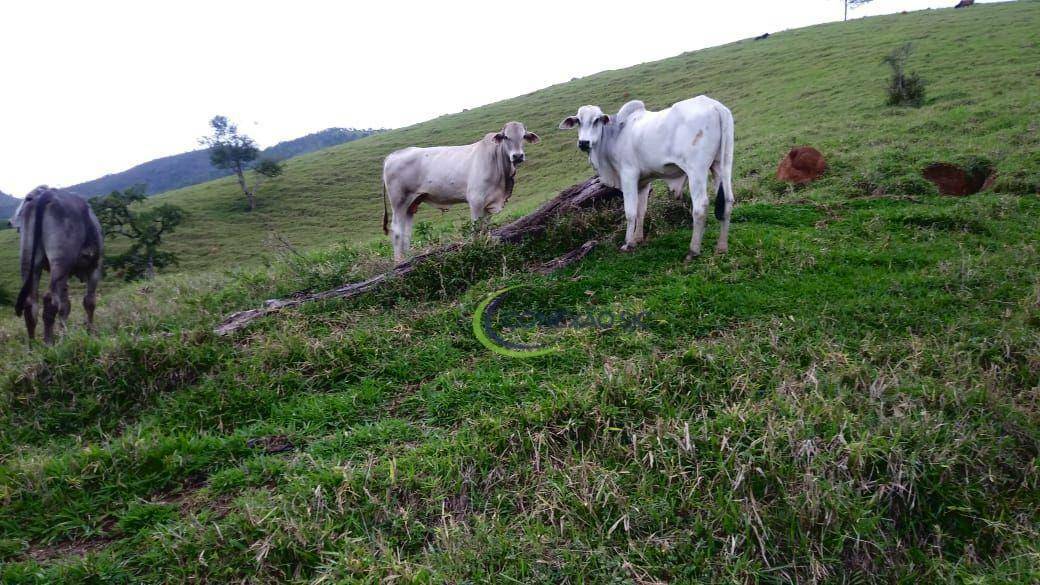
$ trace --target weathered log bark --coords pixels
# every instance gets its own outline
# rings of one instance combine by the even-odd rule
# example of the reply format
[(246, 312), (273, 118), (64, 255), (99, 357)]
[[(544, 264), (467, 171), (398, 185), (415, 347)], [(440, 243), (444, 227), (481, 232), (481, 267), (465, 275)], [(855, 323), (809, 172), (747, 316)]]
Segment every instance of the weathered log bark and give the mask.
[(580, 261), (599, 243), (595, 240), (590, 240), (578, 248), (569, 252), (538, 267), (537, 272), (544, 275), (548, 274)]
[[(418, 265), (426, 260), (458, 251), (464, 243), (456, 242), (415, 256), (395, 266), (389, 271), (359, 282), (349, 283), (334, 289), (283, 299), (267, 300), (261, 308), (238, 312), (228, 316), (213, 331), (219, 335), (228, 335), (245, 327), (252, 321), (278, 311), (311, 302), (332, 299), (346, 299), (355, 297), (375, 289), (390, 279), (407, 275)], [(533, 235), (544, 233), (550, 221), (565, 214), (616, 198), (620, 198), (620, 191), (603, 185), (596, 176), (586, 181), (568, 188), (530, 213), (508, 224), (492, 230), (491, 237), (501, 242), (515, 243)], [(585, 257), (595, 245), (596, 241), (589, 241), (581, 247), (543, 265), (542, 269), (550, 272), (578, 261)], [(547, 268), (558, 263), (555, 268)]]

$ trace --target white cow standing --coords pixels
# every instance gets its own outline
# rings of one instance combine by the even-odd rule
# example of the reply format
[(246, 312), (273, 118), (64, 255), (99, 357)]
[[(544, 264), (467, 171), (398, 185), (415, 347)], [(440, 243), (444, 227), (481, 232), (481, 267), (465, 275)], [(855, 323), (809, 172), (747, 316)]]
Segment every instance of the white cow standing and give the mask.
[(559, 126), (563, 130), (579, 126), (578, 147), (587, 154), (602, 182), (623, 191), (627, 228), (623, 251), (630, 251), (644, 239), (643, 227), (648, 195), (653, 179), (665, 179), (674, 195), (681, 194), (684, 180), (688, 179), (692, 203), (693, 231), (687, 261), (700, 255), (708, 203), (708, 170), (712, 171), (718, 184), (714, 215), (722, 222), (716, 249), (721, 254), (728, 250), (728, 232), (734, 197), (732, 186), (734, 127), (732, 113), (723, 104), (705, 96), (698, 96), (657, 112), (647, 111), (643, 102), (636, 100), (626, 103), (613, 118), (605, 114), (597, 105), (581, 106), (576, 115), (564, 119)]
[(540, 139), (536, 134), (527, 131), (521, 122), (508, 122), (499, 133), (489, 133), (481, 140), (470, 145), (421, 148), (412, 147), (393, 152), (385, 159), (383, 172), (384, 204), (388, 201), (392, 210), (392, 220), (388, 229), (388, 209), (384, 207), (383, 229), (392, 239), (395, 261), (402, 261), (410, 246), (414, 216), (420, 204), (425, 202), (442, 209), (450, 205), (465, 202), (470, 206), (471, 219), (482, 227), (486, 215), (499, 213), (513, 192), (516, 169), (525, 160), (524, 143), (537, 143)]

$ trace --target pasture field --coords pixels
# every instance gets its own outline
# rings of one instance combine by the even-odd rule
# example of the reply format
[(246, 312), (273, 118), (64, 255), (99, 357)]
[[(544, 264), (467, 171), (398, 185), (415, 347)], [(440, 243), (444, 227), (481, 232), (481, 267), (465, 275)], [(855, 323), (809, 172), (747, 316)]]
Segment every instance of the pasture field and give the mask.
[[(930, 582), (1025, 583), (1040, 581), (1040, 81), (1040, 2), (1020, 2), (867, 19), (791, 31), (595, 76), (292, 160), (285, 176), (266, 185), (257, 213), (242, 213), (230, 182), (218, 181), (154, 198), (186, 207), (192, 218), (170, 243), (183, 257), (182, 270), (147, 283), (110, 287), (99, 305), (100, 336), (86, 336), (77, 326), (55, 347), (26, 350), (13, 317), (0, 324), (0, 583), (337, 582), (465, 583)], [(569, 135), (553, 128), (580, 104), (597, 101), (611, 111), (632, 96), (655, 108), (706, 92), (732, 108), (737, 123), (735, 206), (729, 254), (682, 263), (690, 237), (688, 203), (652, 198), (646, 244), (630, 255), (616, 251), (624, 229), (616, 206), (587, 211), (554, 224), (545, 236), (512, 247), (474, 238), (467, 246), (366, 297), (318, 304), (267, 318), (228, 339), (209, 333), (222, 316), (292, 292), (332, 287), (388, 268), (389, 245), (380, 239), (379, 160), (402, 145), (469, 142), (508, 119), (521, 119), (545, 141), (529, 148), (507, 215), (520, 214), (591, 172)], [(526, 293), (508, 297), (503, 311), (643, 313), (643, 328), (574, 328), (535, 333), (560, 347), (547, 357), (514, 360), (488, 351), (472, 336), (472, 312), (489, 293), (520, 284)], [(966, 162), (978, 156), (993, 162), (999, 174), (993, 190), (963, 198), (940, 197), (918, 172), (934, 160)], [(920, 109), (885, 108), (883, 55), (908, 40), (916, 47), (910, 66), (930, 82), (928, 102)], [(781, 155), (798, 144), (812, 144), (827, 154), (831, 169), (818, 183), (796, 190), (770, 178)], [(459, 217), (422, 210), (417, 240), (430, 246), (460, 237)], [(604, 242), (579, 264), (546, 276), (530, 269), (593, 238)], [(271, 228), (299, 247), (303, 254), (263, 246)], [(709, 218), (705, 247), (713, 246), (719, 224)]]

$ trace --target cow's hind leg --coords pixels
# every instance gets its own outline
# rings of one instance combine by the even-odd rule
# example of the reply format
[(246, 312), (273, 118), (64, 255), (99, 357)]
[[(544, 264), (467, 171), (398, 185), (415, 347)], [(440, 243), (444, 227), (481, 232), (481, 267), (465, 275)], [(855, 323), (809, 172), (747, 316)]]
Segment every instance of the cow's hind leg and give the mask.
[(66, 333), (68, 327), (67, 322), (71, 309), (71, 305), (69, 296), (68, 279), (65, 279), (59, 288), (58, 293), (60, 306), (59, 306), (58, 317), (61, 333)]
[(702, 241), (705, 227), (708, 204), (707, 189), (707, 177), (705, 172), (694, 172), (686, 170), (689, 181), (690, 194), (692, 206), (693, 227), (689, 251), (685, 261), (690, 261), (701, 254)]
[(730, 224), (730, 220), (735, 200), (732, 184), (732, 166), (717, 162), (711, 166), (717, 182), (717, 191), (715, 203), (715, 214), (721, 224), (716, 249), (716, 253), (726, 253), (728, 249), (728, 235)]
[(83, 305), (86, 315), (86, 324), (87, 328), (90, 333), (96, 333), (94, 322), (94, 315), (96, 307), (96, 293), (98, 285), (101, 279), (102, 270), (99, 266), (91, 271), (86, 283), (86, 292), (83, 299)]
[(394, 256), (395, 262), (400, 262), (404, 260), (410, 248), (414, 216), (408, 212), (408, 209), (402, 206), (393, 210), (393, 218), (391, 224), (391, 235), (394, 252)]
[(635, 236), (636, 242), (640, 243), (645, 241), (644, 227), (645, 223), (645, 217), (648, 201), (652, 191), (652, 182), (648, 182), (645, 186), (641, 187), (639, 191)]
[(411, 239), (413, 218), (417, 208), (422, 199), (421, 195), (411, 193), (391, 183), (388, 187), (388, 194), (392, 215), (390, 230), (390, 235), (395, 262), (400, 262), (404, 260), (409, 249)]
[(50, 283), (47, 291), (44, 296), (43, 301), (44, 343), (52, 344), (54, 340), (54, 327), (56, 319), (63, 311), (62, 303), (63, 293), (67, 299), (67, 271), (63, 270), (58, 263), (52, 261)]
[(23, 310), (23, 315), (27, 331), (28, 339), (30, 345), (35, 338), (36, 327), (38, 322), (37, 310), (38, 300), (38, 295), (35, 286), (27, 298), (26, 298)]

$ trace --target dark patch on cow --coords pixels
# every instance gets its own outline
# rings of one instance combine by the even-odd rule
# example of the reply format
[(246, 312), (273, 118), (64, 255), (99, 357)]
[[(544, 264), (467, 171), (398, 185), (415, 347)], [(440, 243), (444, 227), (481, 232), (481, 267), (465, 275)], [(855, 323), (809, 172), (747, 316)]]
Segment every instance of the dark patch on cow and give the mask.
[(995, 171), (988, 165), (977, 165), (969, 171), (951, 163), (940, 162), (931, 164), (922, 171), (922, 176), (926, 179), (935, 184), (941, 194), (953, 196), (964, 196), (974, 194), (992, 187), (996, 177)]
[(792, 149), (779, 164), (776, 176), (777, 180), (797, 184), (806, 184), (815, 180), (822, 176), (826, 170), (827, 166), (825, 158), (817, 149), (807, 146), (803, 146)]
[(415, 215), (421, 203), (428, 197), (429, 193), (419, 193), (415, 198), (410, 204), (407, 210), (408, 215)]

